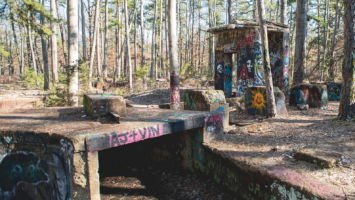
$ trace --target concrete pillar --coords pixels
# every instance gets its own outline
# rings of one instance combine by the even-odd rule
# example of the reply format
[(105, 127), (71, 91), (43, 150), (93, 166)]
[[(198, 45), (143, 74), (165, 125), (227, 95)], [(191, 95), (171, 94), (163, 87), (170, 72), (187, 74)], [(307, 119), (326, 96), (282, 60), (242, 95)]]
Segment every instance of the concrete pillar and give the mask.
[(99, 172), (98, 174), (99, 167), (98, 152), (87, 152), (88, 165), (88, 169), (89, 187), (89, 191), (90, 199), (93, 200), (99, 200), (101, 199), (100, 194), (100, 185)]

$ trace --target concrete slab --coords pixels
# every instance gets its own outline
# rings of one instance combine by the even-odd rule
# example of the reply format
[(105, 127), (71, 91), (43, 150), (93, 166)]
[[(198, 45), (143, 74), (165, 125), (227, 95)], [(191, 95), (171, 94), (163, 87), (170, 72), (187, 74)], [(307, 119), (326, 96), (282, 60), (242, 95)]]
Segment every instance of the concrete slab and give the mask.
[[(147, 108), (128, 108), (127, 117), (122, 118), (121, 124), (104, 124), (98, 121), (94, 121), (87, 117), (81, 108), (48, 108), (46, 109), (41, 109), (25, 110), (13, 113), (0, 113), (0, 135), (10, 135), (14, 133), (21, 134), (25, 134), (30, 132), (35, 133), (40, 133), (41, 135), (62, 137), (71, 140), (73, 143), (75, 152), (79, 152), (88, 150), (93, 151), (101, 150), (112, 147), (108, 141), (112, 136), (113, 133), (117, 135), (123, 134), (132, 131), (140, 131), (144, 130), (148, 131), (146, 137), (136, 137), (133, 142), (145, 139), (149, 139), (149, 133), (151, 137), (156, 136), (182, 131), (204, 126), (206, 117), (210, 115), (209, 112), (183, 111), (176, 111)], [(151, 128), (156, 129), (158, 126), (158, 130), (148, 129)], [(87, 146), (84, 144), (87, 140)], [(157, 133), (153, 131), (158, 131)], [(103, 142), (106, 138), (107, 140)]]
[(142, 141), (174, 133), (188, 132), (199, 136), (192, 148), (185, 150), (191, 152), (197, 151), (192, 156), (198, 157), (204, 137), (203, 130), (204, 126), (206, 132), (213, 134), (218, 130), (223, 130), (223, 124), (221, 114), (215, 113), (191, 111), (179, 111), (145, 108), (128, 108), (127, 116), (121, 120), (121, 124), (93, 121), (87, 117), (82, 108), (48, 108), (42, 109), (23, 110), (12, 113), (0, 113), (0, 199), (8, 199), (29, 198), (38, 200), (55, 199), (65, 200), (69, 198), (100, 200), (98, 167), (98, 151)]

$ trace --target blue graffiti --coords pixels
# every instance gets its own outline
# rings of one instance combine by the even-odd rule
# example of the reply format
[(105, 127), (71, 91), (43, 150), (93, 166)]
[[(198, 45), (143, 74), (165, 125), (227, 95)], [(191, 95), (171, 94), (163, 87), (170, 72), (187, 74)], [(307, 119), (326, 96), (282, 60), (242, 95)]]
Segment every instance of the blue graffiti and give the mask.
[(224, 84), (224, 92), (226, 96), (227, 97), (231, 97), (232, 95), (232, 67), (230, 66), (226, 66), (225, 68), (224, 75), (225, 73)]

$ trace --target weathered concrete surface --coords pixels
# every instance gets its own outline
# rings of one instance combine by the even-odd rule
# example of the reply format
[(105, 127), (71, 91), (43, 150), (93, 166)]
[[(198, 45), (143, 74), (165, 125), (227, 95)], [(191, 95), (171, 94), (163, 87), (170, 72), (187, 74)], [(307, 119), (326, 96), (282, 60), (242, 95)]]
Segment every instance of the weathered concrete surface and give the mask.
[(92, 117), (104, 116), (110, 112), (116, 113), (117, 114), (121, 117), (125, 117), (127, 114), (126, 106), (126, 102), (124, 98), (120, 96), (104, 95), (84, 95), (84, 107), (87, 114)]
[[(0, 113), (0, 171), (1, 175), (0, 184), (0, 199), (27, 198), (32, 198), (37, 200), (54, 199), (66, 200), (71, 197), (75, 199), (90, 199), (99, 200), (99, 187), (97, 151), (125, 145), (174, 133), (179, 133), (197, 128), (202, 130), (205, 126), (205, 132), (213, 131), (221, 128), (222, 120), (221, 114), (216, 113), (212, 115), (208, 112), (184, 111), (178, 111), (143, 108), (129, 108), (127, 116), (123, 119), (121, 124), (93, 121), (86, 117), (82, 108), (49, 108), (45, 109), (24, 110), (13, 113)], [(203, 131), (199, 131), (199, 144), (189, 145), (198, 151), (203, 139)], [(30, 174), (26, 172), (32, 170)]]
[(14, 97), (2, 97), (4, 96), (0, 97), (0, 112), (11, 112), (17, 109), (30, 109), (38, 107), (38, 105), (43, 105), (43, 97), (39, 96), (27, 97), (20, 97), (16, 96)]
[[(266, 88), (263, 86), (259, 86), (255, 87), (249, 87), (246, 92), (245, 95), (245, 106), (248, 114), (255, 115), (262, 115), (266, 116), (267, 114), (267, 105), (266, 92)], [(285, 96), (281, 90), (276, 87), (274, 87), (274, 93), (276, 106), (276, 110), (278, 115), (287, 115), (286, 100)]]
[(204, 148), (204, 158), (201, 162), (204, 164), (197, 170), (211, 177), (217, 182), (239, 195), (239, 199), (257, 199), (274, 200), (278, 199), (307, 200), (323, 199), (332, 200), (344, 200), (346, 195), (339, 189), (321, 182), (311, 177), (305, 176), (291, 168), (279, 165), (259, 166), (252, 163), (249, 159), (238, 152), (233, 152), (220, 150), (209, 145)]

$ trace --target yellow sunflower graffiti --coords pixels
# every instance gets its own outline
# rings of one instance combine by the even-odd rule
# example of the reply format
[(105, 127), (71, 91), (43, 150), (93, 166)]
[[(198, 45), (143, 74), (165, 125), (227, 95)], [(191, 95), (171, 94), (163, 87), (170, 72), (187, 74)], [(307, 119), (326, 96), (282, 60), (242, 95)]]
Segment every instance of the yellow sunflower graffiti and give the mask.
[(265, 99), (264, 94), (258, 91), (252, 91), (252, 107), (256, 109), (264, 109), (266, 107), (266, 103)]

